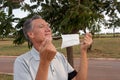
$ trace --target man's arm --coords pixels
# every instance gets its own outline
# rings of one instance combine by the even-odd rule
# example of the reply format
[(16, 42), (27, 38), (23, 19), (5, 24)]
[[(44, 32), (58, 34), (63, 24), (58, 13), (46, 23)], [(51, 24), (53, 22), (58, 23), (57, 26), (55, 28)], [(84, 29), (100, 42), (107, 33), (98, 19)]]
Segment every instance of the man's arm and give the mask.
[(84, 38), (83, 43), (81, 45), (81, 49), (80, 47), (81, 51), (81, 56), (80, 61), (79, 70), (76, 76), (76, 80), (87, 80), (87, 76), (88, 66), (87, 54), (87, 50), (90, 44), (92, 44), (92, 38), (91, 34), (86, 34)]
[(47, 80), (48, 78), (48, 71), (50, 63), (44, 63), (44, 61), (42, 62), (41, 60), (38, 68), (38, 71), (36, 76), (36, 80)]
[(79, 70), (76, 76), (76, 80), (87, 80), (87, 75), (88, 65), (87, 56), (85, 51), (81, 51), (80, 65)]

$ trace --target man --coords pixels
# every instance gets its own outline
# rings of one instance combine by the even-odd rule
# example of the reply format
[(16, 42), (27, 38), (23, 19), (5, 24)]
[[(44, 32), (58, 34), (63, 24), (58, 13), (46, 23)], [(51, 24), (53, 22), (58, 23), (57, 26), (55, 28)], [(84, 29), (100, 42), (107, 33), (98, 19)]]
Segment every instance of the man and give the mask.
[(78, 72), (75, 71), (67, 61), (66, 59), (61, 53), (57, 52), (56, 48), (55, 47), (52, 42), (52, 33), (50, 27), (50, 25), (44, 20), (41, 17), (37, 16), (33, 16), (32, 18), (27, 20), (24, 24), (23, 29), (24, 34), (28, 41), (33, 44), (33, 45), (32, 49), (28, 52), (20, 56), (15, 60), (14, 67), (14, 80), (72, 80), (75, 76), (76, 80), (86, 80), (87, 76), (87, 54), (86, 56), (87, 49), (92, 42), (91, 34), (86, 34), (83, 41), (83, 44), (81, 44), (80, 52), (81, 51), (80, 67)]

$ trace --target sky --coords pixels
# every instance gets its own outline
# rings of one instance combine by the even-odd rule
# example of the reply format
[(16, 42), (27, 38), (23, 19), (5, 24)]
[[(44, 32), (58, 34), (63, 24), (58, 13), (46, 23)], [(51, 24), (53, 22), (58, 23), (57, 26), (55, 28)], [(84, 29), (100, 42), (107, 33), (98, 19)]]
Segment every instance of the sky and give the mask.
[[(15, 15), (15, 17), (18, 17), (21, 18), (27, 16), (27, 14), (29, 14), (28, 12), (21, 11), (20, 9), (15, 9), (15, 10), (13, 10), (13, 14)], [(101, 28), (101, 32), (100, 33), (112, 33), (113, 32), (113, 29), (105, 29), (104, 26)], [(116, 28), (116, 30), (115, 30), (117, 33), (120, 33), (120, 28)], [(28, 4), (32, 5), (32, 4), (30, 4), (30, 0), (25, 0), (25, 3), (28, 3)], [(105, 16), (105, 18), (107, 20), (109, 19), (109, 17)], [(120, 17), (120, 14), (117, 15)], [(117, 0), (120, 1), (120, 0)], [(34, 3), (33, 3), (34, 4)]]

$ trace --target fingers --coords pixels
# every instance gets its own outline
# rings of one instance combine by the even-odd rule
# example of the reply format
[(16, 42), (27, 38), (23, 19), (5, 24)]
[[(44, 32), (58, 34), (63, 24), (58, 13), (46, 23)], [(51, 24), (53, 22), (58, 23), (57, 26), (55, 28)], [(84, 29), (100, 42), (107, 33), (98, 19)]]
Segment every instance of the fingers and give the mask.
[(92, 38), (92, 34), (90, 33), (86, 33), (86, 36), (90, 37), (91, 38)]
[(51, 40), (50, 40), (46, 38), (39, 47), (39, 51), (41, 54), (44, 50), (48, 49), (53, 50), (55, 49), (56, 51), (56, 49), (52, 43)]
[(39, 51), (41, 52), (46, 48), (48, 43), (49, 43), (49, 40), (46, 38), (39, 47)]
[(92, 42), (92, 37), (91, 33), (87, 33), (85, 36), (84, 40), (86, 44), (87, 43), (89, 46)]
[(92, 44), (92, 37), (91, 33), (86, 33), (84, 37), (83, 43), (81, 44), (85, 45), (89, 45)]
[(51, 62), (51, 61), (54, 57), (55, 56), (57, 51), (56, 50), (56, 49), (50, 40), (46, 38), (42, 43), (39, 48), (40, 56), (41, 60), (45, 62)]

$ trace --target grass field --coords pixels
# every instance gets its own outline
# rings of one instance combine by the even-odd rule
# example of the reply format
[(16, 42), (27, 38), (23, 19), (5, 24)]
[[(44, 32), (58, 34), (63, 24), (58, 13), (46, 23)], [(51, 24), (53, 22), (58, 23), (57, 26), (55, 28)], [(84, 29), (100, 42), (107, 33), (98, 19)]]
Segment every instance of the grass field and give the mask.
[(94, 43), (93, 44), (92, 51), (88, 54), (90, 54), (89, 57), (105, 57), (109, 58), (107, 57), (112, 58), (120, 58), (120, 38), (96, 38), (95, 40), (94, 38)]
[(11, 75), (5, 75), (7, 74), (3, 75), (5, 74), (0, 74), (0, 80), (13, 80), (13, 76)]
[[(88, 51), (88, 57), (105, 57), (109, 58), (107, 57), (112, 58), (120, 58), (120, 38), (94, 38), (93, 41), (92, 49), (89, 53)], [(6, 56), (4, 55), (11, 56), (17, 56), (22, 54), (29, 50), (29, 48), (27, 46), (27, 42), (21, 45), (17, 46), (14, 45), (11, 39), (9, 40), (0, 40), (0, 56)], [(58, 47), (59, 49), (57, 50), (65, 54), (66, 56), (66, 49), (61, 49), (59, 48), (61, 45), (61, 40), (54, 40), (53, 42), (57, 49)], [(80, 56), (80, 52), (79, 50), (80, 46), (78, 45), (73, 47), (74, 56), (76, 57)]]

